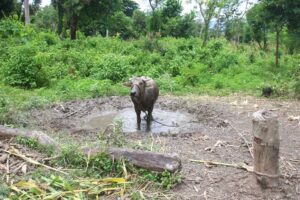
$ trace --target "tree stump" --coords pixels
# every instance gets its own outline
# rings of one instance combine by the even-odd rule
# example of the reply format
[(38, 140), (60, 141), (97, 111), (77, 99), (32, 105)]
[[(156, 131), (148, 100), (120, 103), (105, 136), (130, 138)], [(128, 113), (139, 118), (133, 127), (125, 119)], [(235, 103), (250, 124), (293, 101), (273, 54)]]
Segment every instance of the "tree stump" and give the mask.
[(265, 110), (261, 110), (254, 113), (253, 116), (253, 136), (254, 136), (253, 140), (254, 162), (254, 173), (255, 171), (257, 181), (264, 187), (277, 187), (279, 183), (279, 175), (280, 177), (279, 168), (279, 145), (280, 145), (278, 128), (279, 128), (278, 120), (278, 116), (270, 111)]

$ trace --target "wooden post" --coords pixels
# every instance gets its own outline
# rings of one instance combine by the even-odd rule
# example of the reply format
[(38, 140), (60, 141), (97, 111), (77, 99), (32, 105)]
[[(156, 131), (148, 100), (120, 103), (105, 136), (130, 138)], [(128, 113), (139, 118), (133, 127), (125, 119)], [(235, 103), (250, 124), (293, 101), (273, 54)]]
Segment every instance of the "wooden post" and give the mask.
[(253, 116), (253, 133), (254, 139), (253, 137), (254, 163), (254, 173), (255, 171), (257, 181), (264, 187), (278, 187), (280, 173), (279, 172), (279, 145), (280, 145), (278, 128), (279, 128), (278, 120), (278, 116), (270, 111), (265, 110), (261, 110), (254, 113)]

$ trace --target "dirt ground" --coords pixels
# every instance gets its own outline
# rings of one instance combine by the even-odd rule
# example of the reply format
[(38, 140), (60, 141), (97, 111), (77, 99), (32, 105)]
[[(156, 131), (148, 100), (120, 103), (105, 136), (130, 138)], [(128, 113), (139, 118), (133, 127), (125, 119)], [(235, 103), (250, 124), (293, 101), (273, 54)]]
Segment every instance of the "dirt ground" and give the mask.
[[(290, 116), (300, 116), (300, 101), (292, 101), (274, 100), (243, 96), (218, 97), (198, 96), (179, 97), (167, 96), (160, 96), (154, 108), (154, 118), (169, 124), (176, 124), (180, 128), (153, 132), (137, 131), (125, 133), (126, 141), (138, 145), (148, 145), (149, 149), (166, 153), (177, 153), (182, 161), (182, 183), (170, 191), (171, 199), (240, 199), (244, 200), (251, 199), (300, 199), (300, 121), (295, 117), (293, 121)], [(32, 110), (25, 118), (24, 122), (29, 128), (42, 130), (50, 134), (59, 133), (56, 137), (75, 139), (83, 143), (95, 142), (97, 133), (103, 130), (113, 118), (125, 109), (128, 109), (132, 116), (127, 118), (135, 123), (133, 106), (128, 97), (107, 97), (103, 98), (80, 101), (75, 100), (61, 104), (57, 103), (48, 108), (41, 110)], [(253, 161), (246, 143), (240, 134), (244, 136), (251, 147), (252, 139), (252, 113), (263, 108), (270, 109), (279, 116), (280, 126), (280, 169), (281, 175), (279, 188), (264, 189), (257, 183), (253, 174), (244, 170), (222, 166), (212, 166), (191, 162), (190, 159), (207, 160), (228, 163), (245, 163), (253, 166)], [(176, 119), (176, 113), (187, 115), (182, 121)], [(160, 112), (174, 113), (168, 115), (160, 116)], [(160, 128), (153, 122), (152, 126)]]

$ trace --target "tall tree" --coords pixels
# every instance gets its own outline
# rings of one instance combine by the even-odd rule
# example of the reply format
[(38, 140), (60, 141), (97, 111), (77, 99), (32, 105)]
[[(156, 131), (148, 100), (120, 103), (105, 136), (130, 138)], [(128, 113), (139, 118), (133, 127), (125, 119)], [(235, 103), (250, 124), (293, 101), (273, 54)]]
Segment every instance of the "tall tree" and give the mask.
[(63, 8), (64, 3), (63, 0), (51, 0), (51, 3), (55, 9), (56, 9), (58, 14), (58, 19), (57, 32), (60, 36), (62, 34), (63, 28), (63, 24), (64, 10), (64, 6)]
[(133, 30), (136, 31), (136, 35), (141, 36), (141, 35), (145, 35), (147, 30), (146, 31), (147, 26), (146, 19), (146, 14), (143, 12), (139, 10), (135, 10), (132, 17), (133, 23)]
[(152, 15), (150, 19), (150, 26), (149, 24), (150, 31), (160, 32), (161, 24), (162, 24), (161, 17), (161, 11), (157, 9), (163, 4), (164, 0), (148, 0), (150, 6), (152, 11)]
[(275, 59), (275, 65), (278, 66), (279, 66), (279, 45), (280, 34), (282, 30), (282, 29), (287, 22), (287, 18), (286, 13), (287, 10), (285, 1), (281, 0), (264, 0), (262, 1), (264, 9), (261, 11), (264, 12), (266, 17), (266, 21), (270, 23), (273, 28), (275, 29), (276, 35), (276, 40)]
[[(247, 12), (246, 17), (247, 15), (247, 21), (250, 26), (252, 33), (252, 37), (258, 44), (260, 48), (261, 49), (266, 50), (267, 48), (267, 26), (266, 17), (264, 12), (264, 8), (262, 4), (256, 4)], [(261, 42), (263, 42), (263, 45), (261, 45)]]
[(151, 8), (152, 12), (155, 12), (157, 8), (163, 4), (164, 0), (148, 0), (149, 2), (149, 4)]
[(167, 18), (172, 18), (180, 16), (181, 13), (183, 9), (181, 0), (167, 0), (163, 8), (162, 9), (162, 17)]
[(220, 0), (195, 0), (199, 7), (201, 16), (202, 16), (204, 23), (204, 31), (203, 42), (202, 46), (206, 46), (208, 39), (209, 27), (212, 19), (215, 15), (216, 14), (216, 10), (218, 7), (220, 2), (218, 1)]
[[(243, 26), (244, 24), (244, 16), (247, 10), (249, 5), (250, 5), (249, 0), (224, 0), (225, 2), (222, 12), (224, 16), (225, 33), (225, 37), (229, 40), (233, 41), (238, 44), (240, 42), (240, 38), (244, 36), (241, 35), (245, 35)], [(241, 6), (244, 2), (245, 6), (244, 10), (241, 10)]]
[(97, 33), (99, 33), (104, 36), (109, 36), (110, 31), (111, 32), (115, 32), (116, 31), (110, 29), (116, 26), (112, 25), (113, 18), (115, 19), (116, 16), (114, 16), (116, 12), (123, 12), (124, 8), (121, 0), (91, 0), (89, 4), (90, 5), (84, 6), (84, 7), (80, 12), (80, 18), (78, 22), (78, 25), (81, 30), (82, 31), (87, 35), (93, 35)]
[(133, 16), (134, 11), (138, 9), (139, 7), (138, 3), (134, 2), (136, 1), (130, 0), (123, 0), (122, 3), (122, 9), (125, 15), (131, 17)]
[(47, 5), (49, 6), (46, 6), (37, 12), (34, 17), (33, 23), (37, 25), (37, 27), (44, 29), (46, 29), (51, 30), (55, 32), (57, 29), (57, 13), (53, 6), (51, 5)]
[(24, 7), (25, 21), (25, 25), (31, 24), (30, 23), (30, 17), (29, 4), (29, 0), (24, 0)]
[(1, 0), (0, 3), (0, 19), (4, 17), (8, 16), (13, 12), (14, 12), (17, 6), (16, 4), (17, 4), (16, 0)]

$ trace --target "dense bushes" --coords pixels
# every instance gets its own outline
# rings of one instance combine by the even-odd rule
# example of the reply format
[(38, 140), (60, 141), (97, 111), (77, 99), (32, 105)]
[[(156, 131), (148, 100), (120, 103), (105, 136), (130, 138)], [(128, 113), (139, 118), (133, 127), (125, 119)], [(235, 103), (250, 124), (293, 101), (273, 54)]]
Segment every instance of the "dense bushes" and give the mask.
[(3, 70), (4, 82), (5, 83), (12, 86), (18, 86), (26, 88), (33, 88), (45, 86), (48, 84), (48, 77), (41, 65), (36, 62), (35, 57), (38, 52), (38, 50), (35, 46), (31, 45), (24, 45), (22, 46), (14, 47), (9, 49), (9, 53), (8, 58), (4, 64)]
[[(121, 83), (128, 78), (135, 75), (146, 75), (155, 78), (159, 83), (162, 90), (175, 92), (180, 91), (207, 92), (211, 91), (222, 92), (255, 91), (260, 92), (263, 87), (272, 85), (281, 95), (292, 94), (299, 90), (298, 82), (299, 78), (299, 60), (296, 55), (282, 55), (280, 68), (275, 68), (272, 51), (265, 53), (254, 46), (242, 45), (234, 45), (223, 39), (211, 40), (205, 48), (201, 47), (202, 40), (195, 38), (186, 39), (162, 38), (158, 35), (149, 35), (138, 40), (124, 41), (117, 37), (108, 38), (96, 37), (83, 37), (76, 41), (65, 40), (61, 41), (55, 33), (40, 32), (31, 27), (25, 27), (18, 22), (10, 19), (0, 21), (0, 43), (5, 46), (0, 51), (0, 76), (4, 84), (26, 88), (33, 88), (46, 86), (50, 84), (50, 88), (57, 89), (55, 85), (62, 80), (68, 80), (68, 84), (75, 84), (80, 80), (90, 80), (85, 83), (95, 85), (97, 81), (109, 81), (106, 87), (111, 87), (117, 83)], [(101, 87), (88, 86), (87, 90), (91, 92), (91, 96), (103, 95)], [(69, 86), (65, 85), (66, 92)], [(279, 91), (287, 91), (286, 94)]]

